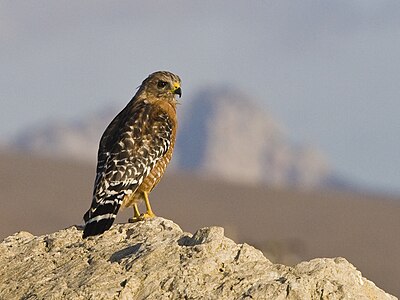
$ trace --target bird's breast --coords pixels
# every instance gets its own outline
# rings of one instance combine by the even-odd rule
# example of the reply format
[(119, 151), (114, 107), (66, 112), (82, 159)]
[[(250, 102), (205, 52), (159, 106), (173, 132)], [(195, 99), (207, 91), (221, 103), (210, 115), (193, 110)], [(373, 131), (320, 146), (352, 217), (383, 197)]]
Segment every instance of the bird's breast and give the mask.
[(141, 191), (150, 193), (154, 187), (158, 184), (162, 177), (172, 157), (174, 145), (174, 139), (170, 147), (164, 156), (159, 160), (158, 161), (150, 172), (148, 176), (144, 179), (138, 190)]

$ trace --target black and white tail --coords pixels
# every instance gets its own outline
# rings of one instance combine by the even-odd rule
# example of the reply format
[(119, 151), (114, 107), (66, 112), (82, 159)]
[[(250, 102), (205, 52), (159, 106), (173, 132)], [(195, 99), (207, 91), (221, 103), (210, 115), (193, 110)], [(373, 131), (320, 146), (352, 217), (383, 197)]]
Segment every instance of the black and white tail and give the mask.
[(83, 238), (87, 237), (101, 234), (107, 230), (111, 227), (116, 217), (118, 211), (120, 207), (122, 200), (123, 194), (118, 195), (110, 195), (101, 202), (99, 203), (92, 203), (92, 207), (84, 214), (85, 227), (83, 233)]

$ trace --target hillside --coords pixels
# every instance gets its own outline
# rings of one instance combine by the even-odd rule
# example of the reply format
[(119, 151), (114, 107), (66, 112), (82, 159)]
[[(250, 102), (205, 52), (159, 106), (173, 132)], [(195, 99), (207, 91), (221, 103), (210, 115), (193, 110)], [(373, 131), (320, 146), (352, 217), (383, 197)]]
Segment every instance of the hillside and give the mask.
[(332, 171), (325, 157), (315, 146), (309, 145), (295, 144), (289, 140), (282, 125), (269, 112), (262, 109), (258, 103), (248, 95), (239, 91), (226, 88), (215, 88), (200, 91), (182, 112), (181, 127), (177, 141), (177, 156), (179, 169), (198, 172), (234, 183), (244, 184), (265, 183), (277, 187), (291, 187), (295, 186), (308, 187), (320, 187), (328, 184)]
[[(353, 263), (365, 276), (390, 293), (400, 295), (398, 280), (400, 276), (400, 242), (398, 238), (400, 234), (400, 202), (390, 198), (332, 191), (310, 192), (292, 189), (276, 189), (229, 184), (196, 176), (190, 173), (179, 173), (167, 172), (165, 178), (151, 195), (152, 204), (157, 215), (171, 219), (182, 226), (185, 231), (193, 232), (199, 228), (214, 225), (226, 228), (226, 235), (238, 242), (247, 242), (262, 250), (275, 262), (291, 264), (317, 257), (344, 257)], [(89, 208), (94, 177), (94, 165), (79, 163), (75, 161), (50, 160), (20, 153), (4, 153), (0, 153), (0, 204), (0, 237), (5, 237), (21, 230), (25, 230), (37, 234), (49, 233), (74, 224), (82, 224), (82, 214)], [(124, 223), (133, 212), (126, 210), (121, 213), (117, 221)]]
[[(314, 145), (296, 144), (290, 141), (281, 125), (269, 112), (262, 109), (258, 103), (248, 95), (235, 90), (223, 88), (210, 88), (200, 92), (187, 102), (184, 98), (179, 108), (179, 129), (173, 163), (175, 170), (195, 172), (233, 183), (265, 183), (279, 187), (291, 187), (295, 186), (308, 187), (336, 186), (339, 182), (323, 154)], [(74, 121), (53, 120), (40, 126), (32, 126), (19, 134), (11, 143), (13, 148), (43, 154), (54, 157), (67, 157), (83, 161), (93, 162), (96, 158), (99, 139), (108, 124), (122, 107), (110, 106)]]
[(0, 246), (0, 297), (26, 299), (203, 299), (286, 299), (290, 300), (305, 299), (325, 300), (344, 299), (366, 299), (393, 300), (397, 299), (376, 287), (374, 283), (363, 277), (359, 271), (343, 258), (327, 259), (316, 259), (290, 267), (279, 264), (273, 264), (257, 250), (247, 244), (237, 244), (224, 236), (224, 230), (220, 227), (210, 227), (199, 229), (194, 235), (182, 231), (180, 227), (171, 221), (160, 217), (132, 224), (120, 224), (113, 226), (110, 230), (99, 236), (82, 239), (82, 230), (74, 226), (45, 236), (36, 237), (27, 232), (21, 232), (5, 239)]

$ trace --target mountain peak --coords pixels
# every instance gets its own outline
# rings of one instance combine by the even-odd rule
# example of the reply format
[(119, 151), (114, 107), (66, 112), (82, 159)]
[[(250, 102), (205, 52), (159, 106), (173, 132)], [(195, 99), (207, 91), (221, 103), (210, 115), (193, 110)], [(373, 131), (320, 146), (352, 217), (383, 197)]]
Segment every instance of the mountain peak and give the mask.
[(318, 150), (309, 146), (295, 145), (289, 141), (281, 125), (251, 97), (239, 91), (225, 88), (201, 90), (184, 111), (181, 129), (177, 139), (178, 166), (187, 170), (194, 170), (229, 181), (245, 183), (265, 183), (276, 186), (291, 186), (314, 187), (321, 186), (331, 171), (326, 160)]
[[(281, 187), (288, 186), (313, 188), (329, 185), (335, 177), (323, 154), (313, 146), (295, 144), (290, 141), (282, 127), (272, 115), (264, 109), (251, 97), (240, 91), (226, 87), (210, 87), (199, 91), (191, 100), (180, 107), (180, 116), (176, 147), (171, 167), (180, 170), (190, 171), (236, 183), (251, 184), (264, 184)], [(114, 107), (109, 108), (72, 122), (61, 121), (51, 122), (38, 127), (33, 126), (18, 136), (12, 144), (16, 148), (52, 156), (73, 158), (82, 161), (89, 161), (94, 163), (97, 157), (97, 149), (101, 134), (119, 110)]]

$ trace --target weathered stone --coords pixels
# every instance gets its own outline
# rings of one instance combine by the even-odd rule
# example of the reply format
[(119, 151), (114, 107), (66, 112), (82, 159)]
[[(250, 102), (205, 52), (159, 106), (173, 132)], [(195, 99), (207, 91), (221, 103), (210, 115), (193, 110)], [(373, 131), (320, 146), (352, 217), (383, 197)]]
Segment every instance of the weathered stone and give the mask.
[(258, 250), (246, 244), (237, 244), (224, 236), (223, 228), (213, 227), (200, 229), (194, 235), (183, 232), (174, 222), (161, 218), (157, 218), (134, 224), (118, 224), (100, 236), (81, 239), (82, 231), (75, 226), (47, 235), (36, 237), (26, 232), (19, 232), (5, 239), (0, 245), (0, 299), (210, 299), (396, 299), (375, 286), (372, 282), (362, 277), (361, 273), (343, 258), (324, 259), (316, 259), (290, 267), (272, 263)]

